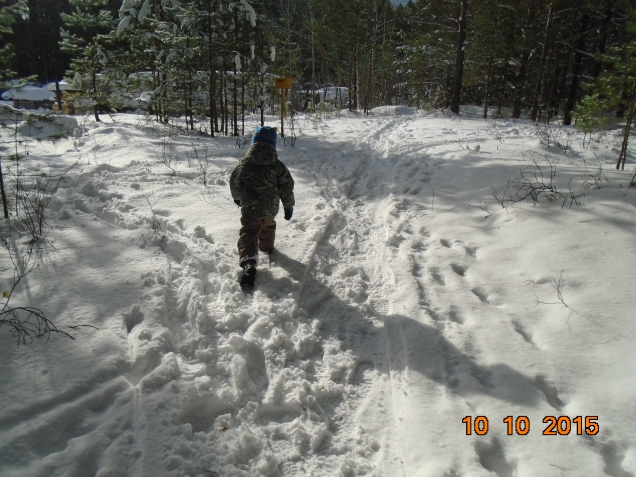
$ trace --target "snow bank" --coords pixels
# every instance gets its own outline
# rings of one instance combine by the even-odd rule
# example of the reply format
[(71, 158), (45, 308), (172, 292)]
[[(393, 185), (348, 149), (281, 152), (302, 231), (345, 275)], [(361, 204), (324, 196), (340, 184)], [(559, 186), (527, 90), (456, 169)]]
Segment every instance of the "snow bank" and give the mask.
[(370, 111), (371, 114), (378, 115), (411, 115), (415, 114), (415, 109), (403, 106), (388, 105), (386, 106), (382, 106), (374, 108)]
[(3, 100), (19, 100), (42, 101), (47, 101), (52, 100), (52, 94), (48, 87), (25, 86), (18, 89), (11, 89), (1, 94)]
[(74, 117), (66, 116), (46, 115), (46, 120), (37, 119), (33, 121), (30, 120), (18, 126), (18, 131), (24, 136), (42, 139), (58, 135), (71, 135), (78, 127), (78, 122)]

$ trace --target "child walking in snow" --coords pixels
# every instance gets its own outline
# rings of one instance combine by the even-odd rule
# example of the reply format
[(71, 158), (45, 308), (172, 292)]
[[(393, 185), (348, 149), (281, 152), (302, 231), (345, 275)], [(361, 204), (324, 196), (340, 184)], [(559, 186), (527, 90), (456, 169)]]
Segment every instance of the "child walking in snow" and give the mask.
[(257, 128), (253, 135), (249, 149), (231, 174), (230, 185), (232, 197), (241, 210), (241, 227), (238, 240), (239, 264), (243, 270), (241, 281), (241, 288), (250, 288), (254, 285), (258, 255), (258, 250), (271, 254), (274, 249), (276, 223), (274, 219), (279, 210), (279, 200), (283, 204), (285, 220), (291, 220), (295, 203), (293, 191), (294, 181), (287, 167), (278, 159), (276, 150), (277, 132), (276, 128), (265, 126)]

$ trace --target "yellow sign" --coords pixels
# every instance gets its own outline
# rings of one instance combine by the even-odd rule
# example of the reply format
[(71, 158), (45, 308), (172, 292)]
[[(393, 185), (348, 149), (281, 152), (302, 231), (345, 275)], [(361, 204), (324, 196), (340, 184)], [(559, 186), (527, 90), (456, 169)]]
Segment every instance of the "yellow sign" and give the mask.
[(291, 89), (292, 87), (292, 79), (290, 78), (276, 78), (275, 81), (275, 87), (278, 89)]

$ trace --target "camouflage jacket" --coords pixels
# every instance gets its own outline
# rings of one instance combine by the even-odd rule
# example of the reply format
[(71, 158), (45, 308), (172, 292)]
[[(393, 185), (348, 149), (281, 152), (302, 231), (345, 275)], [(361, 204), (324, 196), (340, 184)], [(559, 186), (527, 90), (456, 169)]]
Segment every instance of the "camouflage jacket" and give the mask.
[(241, 212), (242, 216), (250, 218), (258, 218), (274, 216), (278, 213), (280, 200), (285, 208), (293, 207), (295, 203), (293, 191), (294, 181), (288, 169), (278, 158), (275, 148), (267, 144), (261, 143), (253, 143), (232, 173), (230, 181), (231, 194), (234, 200), (240, 200)]

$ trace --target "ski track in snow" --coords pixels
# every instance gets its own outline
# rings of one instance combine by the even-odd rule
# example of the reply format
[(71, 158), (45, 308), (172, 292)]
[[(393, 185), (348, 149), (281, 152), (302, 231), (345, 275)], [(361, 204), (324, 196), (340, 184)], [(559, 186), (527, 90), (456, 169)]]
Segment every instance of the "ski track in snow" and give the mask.
[[(414, 118), (389, 116), (364, 120), (364, 128), (345, 130), (340, 147), (324, 146), (317, 140), (287, 163), (295, 178), (298, 207), (294, 219), (285, 225), (280, 217), (276, 253), (261, 257), (254, 296), (243, 295), (238, 285), (237, 256), (232, 233), (207, 234), (204, 222), (188, 225), (171, 211), (170, 200), (179, 201), (178, 187), (189, 187), (186, 174), (165, 179), (141, 159), (123, 168), (104, 165), (85, 167), (59, 195), (57, 211), (71, 204), (90, 244), (102, 244), (96, 237), (106, 229), (116, 239), (104, 251), (124, 263), (141, 254), (133, 274), (142, 282), (118, 292), (138, 297), (121, 315), (122, 329), (103, 321), (110, 340), (101, 346), (115, 350), (105, 362), (96, 361), (94, 374), (52, 396), (47, 394), (30, 404), (12, 403), (0, 425), (0, 453), (12, 453), (3, 463), (3, 475), (131, 475), (199, 475), (322, 476), (514, 475), (523, 468), (518, 451), (511, 456), (505, 434), (479, 440), (462, 435), (461, 418), (486, 412), (480, 407), (494, 402), (505, 416), (536, 408), (561, 415), (567, 403), (558, 385), (539, 371), (520, 372), (513, 366), (484, 358), (484, 342), (474, 337), (479, 327), (509, 326), (509, 333), (538, 355), (546, 345), (523, 321), (508, 320), (508, 308), (495, 284), (481, 275), (483, 260), (494, 259), (466, 238), (446, 234), (433, 225), (444, 194), (432, 196), (436, 175), (443, 172), (445, 148), (438, 156), (436, 148), (457, 143), (457, 132), (451, 127), (429, 131), (413, 129)], [(625, 442), (618, 437), (601, 443), (581, 443), (572, 450), (559, 441), (554, 447), (600, 471), (622, 477)], [(120, 142), (134, 141), (134, 135), (121, 126), (92, 130), (93, 154), (106, 154), (109, 146), (99, 146), (99, 135), (120, 135)], [(235, 159), (226, 158), (216, 164), (210, 179), (218, 191), (226, 187)], [(152, 233), (146, 205), (150, 200), (161, 230)], [(218, 217), (233, 222), (226, 227), (239, 231), (236, 211)], [(135, 200), (125, 201), (121, 194), (110, 190), (130, 186)], [(552, 445), (535, 436), (536, 449)], [(474, 137), (470, 144), (487, 142), (484, 137)]]

